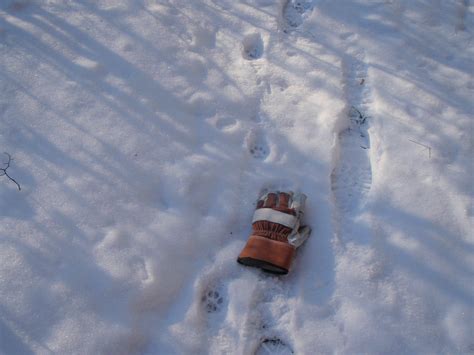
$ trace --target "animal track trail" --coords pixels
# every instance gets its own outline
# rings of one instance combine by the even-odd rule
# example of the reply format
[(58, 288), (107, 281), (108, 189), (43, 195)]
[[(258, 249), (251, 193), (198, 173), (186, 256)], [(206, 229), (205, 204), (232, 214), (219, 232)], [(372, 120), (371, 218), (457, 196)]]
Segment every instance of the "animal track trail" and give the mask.
[(342, 67), (345, 83), (345, 95), (349, 109), (348, 114), (349, 126), (339, 134), (339, 155), (334, 169), (331, 176), (332, 189), (336, 207), (340, 217), (350, 214), (363, 206), (366, 197), (371, 187), (372, 179), (372, 170), (370, 158), (370, 139), (368, 128), (370, 117), (366, 116), (369, 102), (369, 94), (367, 86), (367, 66), (364, 61), (364, 51), (349, 49)]
[[(250, 118), (247, 133), (244, 139), (243, 145), (246, 149), (249, 155), (256, 160), (264, 160), (270, 155), (271, 149), (268, 140), (267, 134), (264, 128), (265, 123), (261, 113), (261, 106), (265, 99), (266, 95), (271, 95), (271, 87), (266, 76), (260, 73), (261, 65), (255, 65), (254, 63), (250, 63), (250, 67), (253, 69), (255, 77), (255, 81), (257, 88), (257, 97), (255, 103), (256, 107), (255, 108), (254, 115)], [(264, 45), (260, 33), (254, 33), (246, 36), (242, 42), (242, 54), (243, 58), (249, 61), (253, 61), (262, 57), (264, 50)]]

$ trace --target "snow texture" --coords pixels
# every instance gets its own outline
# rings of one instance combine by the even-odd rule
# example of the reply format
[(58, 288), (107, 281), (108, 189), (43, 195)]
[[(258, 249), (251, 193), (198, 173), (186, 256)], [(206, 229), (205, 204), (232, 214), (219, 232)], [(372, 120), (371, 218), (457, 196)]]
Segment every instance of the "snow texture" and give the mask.
[[(473, 3), (468, 0), (198, 0), (4, 0), (0, 2), (0, 151), (12, 155), (8, 174), (21, 185), (21, 192), (7, 176), (0, 176), (0, 354), (401, 354), (474, 353), (473, 116)], [(263, 188), (290, 189), (308, 194), (306, 221), (314, 229), (311, 237), (298, 251), (289, 276), (273, 277), (235, 262), (248, 236), (256, 197)]]

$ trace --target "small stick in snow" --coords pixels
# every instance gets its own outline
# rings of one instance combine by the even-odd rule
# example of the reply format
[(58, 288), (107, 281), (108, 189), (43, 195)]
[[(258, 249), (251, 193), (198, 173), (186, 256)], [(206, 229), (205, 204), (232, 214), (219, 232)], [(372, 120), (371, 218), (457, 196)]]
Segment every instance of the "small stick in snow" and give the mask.
[(6, 152), (3, 153), (8, 156), (8, 160), (5, 164), (4, 162), (5, 168), (0, 168), (0, 176), (8, 176), (6, 177), (17, 185), (19, 191), (21, 191), (21, 187), (20, 184), (7, 173), (7, 170), (10, 166), (10, 164), (13, 159), (12, 159), (10, 154)]
[(431, 159), (431, 149), (432, 149), (431, 147), (416, 141), (410, 139), (408, 140), (414, 143), (423, 147), (428, 150), (429, 159)]
[(365, 123), (368, 117), (363, 115), (360, 110), (355, 107), (356, 106), (351, 106), (351, 110), (355, 111), (356, 115), (358, 115), (358, 117), (355, 121), (359, 126)]

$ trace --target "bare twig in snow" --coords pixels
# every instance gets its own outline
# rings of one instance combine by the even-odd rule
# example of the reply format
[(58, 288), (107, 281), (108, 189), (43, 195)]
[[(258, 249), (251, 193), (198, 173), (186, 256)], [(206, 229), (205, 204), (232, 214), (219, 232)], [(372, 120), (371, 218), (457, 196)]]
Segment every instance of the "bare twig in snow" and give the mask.
[(428, 150), (429, 159), (431, 159), (431, 149), (432, 149), (431, 147), (416, 141), (410, 139), (408, 140), (414, 143), (423, 147)]
[(5, 164), (4, 162), (4, 168), (0, 168), (0, 176), (5, 176), (10, 180), (16, 184), (18, 188), (18, 190), (21, 190), (21, 187), (19, 183), (13, 178), (8, 174), (7, 170), (10, 166), (10, 164), (13, 159), (12, 159), (10, 154), (6, 152), (3, 153), (8, 156), (8, 160)]
[(352, 117), (357, 116), (357, 119), (356, 117), (355, 122), (359, 125), (361, 125), (365, 123), (368, 117), (362, 114), (360, 110), (353, 106), (351, 106), (351, 111), (349, 112), (349, 116)]

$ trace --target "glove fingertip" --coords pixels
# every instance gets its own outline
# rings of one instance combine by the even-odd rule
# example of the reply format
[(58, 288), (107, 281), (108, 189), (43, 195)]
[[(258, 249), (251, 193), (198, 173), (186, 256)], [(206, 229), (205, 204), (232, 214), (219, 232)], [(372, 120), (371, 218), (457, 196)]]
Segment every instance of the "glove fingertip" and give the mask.
[(271, 208), (276, 207), (277, 199), (277, 194), (272, 192), (273, 193), (268, 193), (267, 198), (264, 203), (264, 207)]
[(279, 207), (282, 208), (288, 208), (289, 205), (290, 195), (284, 192), (280, 192), (279, 195)]

